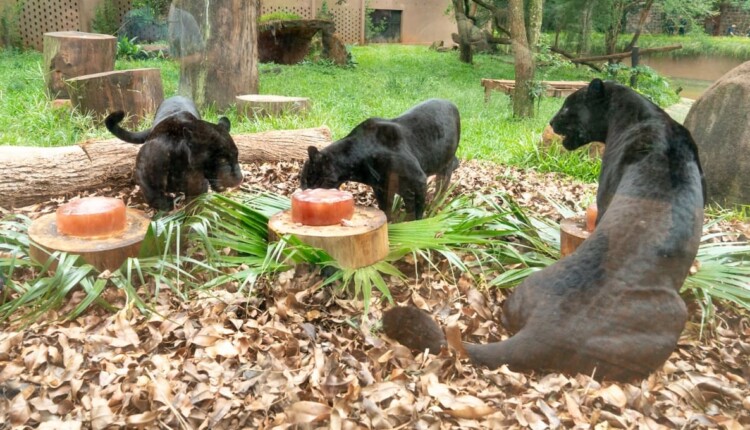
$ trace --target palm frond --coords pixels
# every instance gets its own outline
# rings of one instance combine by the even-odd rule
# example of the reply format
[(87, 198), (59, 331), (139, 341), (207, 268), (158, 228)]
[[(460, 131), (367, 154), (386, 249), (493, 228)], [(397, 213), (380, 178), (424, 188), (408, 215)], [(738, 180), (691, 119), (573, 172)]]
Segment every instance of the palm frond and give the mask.
[[(704, 242), (699, 249), (696, 259), (698, 263), (698, 269), (696, 273), (688, 277), (683, 285), (682, 292), (692, 292), (702, 305), (706, 313), (712, 314), (712, 298), (718, 298), (750, 310), (750, 245), (746, 242), (722, 242), (708, 243)], [(712, 234), (704, 236), (704, 240), (716, 236)]]

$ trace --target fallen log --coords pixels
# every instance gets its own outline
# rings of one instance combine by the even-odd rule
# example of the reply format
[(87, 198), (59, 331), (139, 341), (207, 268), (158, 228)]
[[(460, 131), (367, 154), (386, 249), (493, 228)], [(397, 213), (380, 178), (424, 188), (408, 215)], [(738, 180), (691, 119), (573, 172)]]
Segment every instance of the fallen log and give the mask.
[[(596, 56), (576, 58), (569, 59), (572, 63), (582, 63), (626, 58), (632, 56), (632, 51), (628, 51), (626, 52)], [(681, 44), (671, 45), (662, 47), (646, 48), (641, 48), (639, 51), (639, 55), (643, 55), (655, 52), (666, 52), (683, 48)]]
[[(3, 173), (0, 177), (0, 207), (7, 209), (43, 202), (57, 197), (73, 195), (83, 191), (108, 187), (115, 188), (134, 185), (132, 174), (136, 156), (141, 145), (126, 143), (118, 139), (88, 141), (75, 146), (46, 148), (9, 146), (0, 146), (0, 158), (3, 162)], [(239, 151), (240, 164), (302, 160), (307, 159), (307, 147), (311, 145), (322, 148), (331, 142), (331, 131), (326, 127), (296, 130), (279, 130), (233, 136)]]

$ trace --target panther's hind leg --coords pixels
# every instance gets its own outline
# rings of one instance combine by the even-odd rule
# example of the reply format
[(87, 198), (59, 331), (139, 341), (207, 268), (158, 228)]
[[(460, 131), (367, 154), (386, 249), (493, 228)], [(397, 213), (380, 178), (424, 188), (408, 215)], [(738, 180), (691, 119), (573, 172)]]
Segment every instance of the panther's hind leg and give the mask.
[(439, 195), (448, 189), (452, 175), (453, 171), (458, 167), (459, 163), (458, 158), (454, 156), (452, 160), (449, 162), (445, 168), (436, 174), (436, 187), (435, 196)]

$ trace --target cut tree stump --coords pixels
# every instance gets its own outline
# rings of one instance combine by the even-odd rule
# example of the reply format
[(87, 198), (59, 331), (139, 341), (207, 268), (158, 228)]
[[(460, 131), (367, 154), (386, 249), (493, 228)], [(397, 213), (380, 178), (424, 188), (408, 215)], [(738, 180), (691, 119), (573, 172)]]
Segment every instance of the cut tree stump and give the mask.
[[(78, 145), (63, 147), (34, 147), (0, 146), (0, 159), (3, 165), (3, 173), (0, 177), (0, 207), (7, 209), (39, 203), (62, 196), (74, 195), (87, 190), (133, 186), (132, 174), (136, 156), (142, 145), (125, 143), (118, 139), (92, 140)], [(232, 136), (239, 150), (239, 162), (244, 164), (285, 161), (301, 161), (307, 158), (307, 146), (314, 146), (321, 148), (331, 143), (331, 131), (326, 127), (294, 130), (282, 130)]]
[(126, 125), (132, 126), (137, 125), (140, 120), (150, 118), (164, 99), (164, 94), (160, 70), (156, 68), (144, 68), (91, 74), (73, 78), (66, 81), (73, 106), (84, 113), (91, 112), (102, 118), (113, 111), (122, 110), (129, 115)]
[(309, 54), (312, 38), (320, 31), (326, 31), (332, 34), (335, 24), (331, 21), (314, 19), (310, 20), (302, 19), (298, 20), (281, 20), (264, 22), (259, 25), (258, 38), (259, 59), (261, 63), (296, 64), (302, 61)]
[(269, 219), (269, 234), (271, 240), (277, 240), (282, 236), (289, 234), (293, 235), (303, 242), (311, 246), (323, 249), (344, 268), (354, 269), (371, 265), (385, 258), (389, 251), (387, 220), (385, 214), (377, 208), (355, 206), (354, 214), (351, 219), (346, 221), (346, 225), (308, 226), (293, 222), (291, 218), (291, 210), (280, 212)]
[(265, 116), (272, 117), (279, 116), (285, 113), (301, 113), (309, 110), (309, 99), (302, 97), (292, 97), (273, 95), (263, 95), (252, 94), (248, 95), (236, 96), (238, 113), (243, 114), (248, 117), (261, 117)]
[(51, 98), (69, 98), (65, 80), (79, 76), (110, 71), (114, 70), (117, 40), (114, 36), (101, 34), (71, 31), (45, 33), (43, 37), (43, 46), (44, 58), (43, 62), (45, 83)]
[(584, 240), (589, 237), (591, 233), (586, 228), (586, 217), (578, 216), (563, 219), (560, 224), (560, 241), (561, 257), (567, 256), (573, 253)]
[[(51, 252), (62, 251), (81, 256), (85, 262), (92, 265), (100, 271), (108, 270), (112, 271), (116, 270), (130, 257), (135, 257), (139, 255), (141, 245), (151, 221), (143, 212), (129, 208), (126, 211), (126, 223), (125, 230), (109, 237), (87, 238), (63, 235), (58, 232), (55, 213), (44, 215), (33, 221), (28, 231), (30, 242), (29, 252), (31, 258), (42, 265), (49, 259)], [(55, 270), (56, 264), (53, 263), (51, 269)]]

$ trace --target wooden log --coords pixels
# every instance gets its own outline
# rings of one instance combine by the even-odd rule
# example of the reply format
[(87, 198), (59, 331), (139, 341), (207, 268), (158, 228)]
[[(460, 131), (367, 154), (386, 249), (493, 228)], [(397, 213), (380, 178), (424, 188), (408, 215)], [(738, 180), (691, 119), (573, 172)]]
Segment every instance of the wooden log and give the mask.
[(269, 232), (272, 241), (284, 235), (291, 234), (307, 244), (324, 250), (344, 268), (354, 269), (371, 265), (381, 260), (387, 256), (389, 250), (387, 224), (386, 215), (377, 208), (356, 206), (354, 214), (351, 219), (344, 225), (318, 226), (308, 226), (292, 222), (290, 210), (281, 212), (273, 216), (269, 221)]
[[(118, 139), (88, 141), (76, 146), (46, 148), (34, 147), (0, 146), (0, 158), (3, 162), (4, 175), (0, 175), (0, 206), (7, 209), (43, 202), (56, 197), (76, 194), (82, 191), (108, 187), (116, 188), (133, 185), (132, 173), (137, 153), (141, 145), (125, 143)], [(307, 159), (307, 146), (323, 147), (331, 142), (331, 131), (326, 127), (308, 129), (272, 131), (233, 136), (238, 147), (240, 163), (272, 162)]]
[(84, 113), (91, 112), (102, 118), (113, 111), (120, 110), (125, 111), (129, 116), (126, 125), (135, 126), (140, 121), (151, 117), (163, 100), (164, 96), (160, 70), (156, 68), (143, 68), (90, 74), (73, 78), (66, 81), (73, 106)]
[[(94, 266), (100, 271), (108, 270), (112, 271), (116, 270), (130, 257), (137, 257), (150, 222), (149, 218), (142, 212), (134, 209), (128, 208), (126, 213), (127, 223), (124, 231), (107, 237), (87, 238), (63, 235), (57, 231), (56, 214), (47, 214), (33, 221), (29, 229), (30, 249), (30, 257), (43, 265), (49, 258), (52, 252), (59, 251), (80, 255), (84, 261)], [(56, 264), (52, 263), (51, 269), (55, 270)]]
[(586, 221), (584, 217), (578, 216), (579, 217), (564, 218), (560, 224), (560, 241), (561, 257), (567, 256), (573, 253), (584, 240), (589, 237), (591, 233), (586, 228)]
[[(577, 58), (571, 58), (570, 61), (574, 63), (582, 63), (626, 58), (632, 56), (632, 51), (625, 52), (606, 55)], [(666, 52), (683, 48), (681, 44), (671, 45), (662, 47), (644, 48), (639, 50), (639, 54), (642, 55), (655, 52)]]
[(95, 73), (105, 72), (114, 70), (117, 40), (114, 36), (109, 35), (71, 31), (45, 33), (43, 37), (43, 62), (45, 83), (51, 98), (69, 98), (65, 81), (75, 77)]
[(236, 97), (238, 113), (243, 114), (248, 117), (261, 117), (265, 116), (272, 117), (279, 116), (285, 113), (301, 113), (309, 110), (309, 99), (302, 97), (290, 97), (274, 95), (263, 95), (252, 94), (248, 95), (242, 95)]

